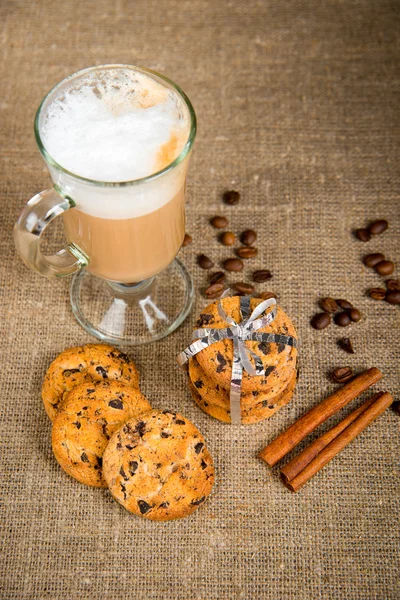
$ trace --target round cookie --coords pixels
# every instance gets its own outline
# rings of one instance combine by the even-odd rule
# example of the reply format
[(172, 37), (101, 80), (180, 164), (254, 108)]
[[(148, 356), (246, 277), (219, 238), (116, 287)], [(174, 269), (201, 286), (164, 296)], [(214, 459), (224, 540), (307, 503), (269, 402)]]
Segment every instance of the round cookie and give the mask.
[(82, 346), (69, 348), (60, 353), (47, 370), (42, 387), (42, 397), (45, 409), (49, 417), (53, 421), (65, 394), (81, 383), (107, 379), (121, 381), (133, 388), (138, 389), (139, 376), (136, 367), (131, 359), (119, 350), (106, 344), (89, 344)]
[(76, 387), (67, 394), (53, 422), (52, 439), (52, 445), (54, 454), (61, 467), (70, 475), (82, 483), (97, 487), (107, 487), (102, 475), (102, 459), (104, 451), (112, 434), (121, 427), (123, 423), (131, 418), (153, 410), (147, 399), (139, 391), (120, 382), (109, 380), (107, 381), (83, 383)]
[[(200, 366), (195, 355), (195, 357), (189, 359), (188, 370), (190, 379), (200, 395), (206, 402), (224, 407), (229, 406), (230, 400), (230, 392), (224, 388), (219, 384), (214, 383), (204, 372)], [(269, 387), (267, 385), (263, 391), (255, 390), (241, 395), (241, 403), (243, 407), (251, 407), (263, 401), (271, 401), (286, 388), (288, 381), (293, 375), (292, 369), (285, 369), (280, 379), (273, 385)]]
[(163, 521), (184, 517), (190, 514), (201, 505), (210, 493), (214, 482), (214, 470), (212, 458), (205, 445), (204, 439), (196, 427), (183, 416), (167, 411), (153, 411), (138, 418), (129, 420), (111, 439), (104, 453), (103, 462), (103, 471), (104, 477), (114, 498), (128, 510), (135, 514), (152, 520)]
[[(254, 377), (243, 371), (242, 389), (243, 395), (254, 391), (263, 391), (280, 384), (281, 379), (287, 381), (296, 368), (297, 349), (284, 344), (268, 343), (260, 343), (256, 341), (249, 341), (245, 343), (261, 360), (266, 373), (266, 377)], [(231, 339), (225, 339), (214, 343), (204, 349), (196, 355), (198, 362), (204, 373), (210, 380), (226, 389), (229, 389), (232, 369), (233, 343)], [(209, 305), (203, 310), (195, 328), (225, 328), (227, 324), (218, 313), (218, 302), (221, 301), (225, 312), (232, 317), (238, 324), (241, 320), (240, 311), (240, 296), (224, 298)], [(297, 337), (296, 331), (291, 321), (278, 305), (276, 319), (268, 326), (257, 331), (264, 333), (277, 333)], [(250, 307), (252, 311), (263, 300), (256, 298), (251, 298)], [(268, 308), (266, 314), (273, 309)]]
[[(290, 402), (293, 394), (297, 378), (295, 374), (286, 389), (280, 393), (272, 405), (265, 401), (261, 402), (254, 407), (246, 408), (241, 408), (241, 424), (252, 424), (260, 422), (270, 417), (281, 408)], [(204, 412), (217, 419), (223, 422), (231, 423), (229, 408), (225, 408), (217, 405), (209, 403), (202, 398), (191, 382), (189, 382), (189, 386), (192, 396), (196, 403)]]

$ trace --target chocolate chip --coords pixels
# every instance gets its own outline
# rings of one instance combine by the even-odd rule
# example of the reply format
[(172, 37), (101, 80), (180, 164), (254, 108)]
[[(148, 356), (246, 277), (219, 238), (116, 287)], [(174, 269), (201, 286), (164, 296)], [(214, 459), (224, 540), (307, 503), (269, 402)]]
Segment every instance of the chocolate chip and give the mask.
[(207, 466), (207, 464), (204, 460), (204, 458), (201, 462), (201, 468), (204, 470)]
[(364, 228), (359, 228), (361, 229), (357, 229), (355, 233), (356, 237), (361, 241), (366, 242), (370, 240), (371, 239), (371, 235), (369, 231), (368, 230)]
[(345, 327), (351, 324), (351, 319), (348, 313), (346, 312), (341, 312), (334, 317), (334, 320), (336, 324), (342, 327)]
[(119, 399), (114, 399), (110, 401), (109, 400), (108, 404), (111, 408), (122, 410), (124, 407), (123, 402)]
[(198, 265), (203, 269), (207, 270), (213, 267), (214, 265), (213, 261), (210, 258), (203, 254), (200, 254), (197, 258)]
[(159, 506), (159, 508), (168, 508), (169, 506), (169, 502), (168, 501), (161, 503)]
[(266, 378), (275, 370), (275, 366), (268, 366), (265, 370), (265, 378)]
[(129, 479), (129, 478), (126, 474), (123, 468), (123, 466), (121, 466), (119, 472), (121, 476), (122, 476), (125, 481), (128, 481)]
[(389, 303), (395, 305), (399, 305), (400, 303), (400, 291), (387, 291), (386, 293), (385, 300)]
[(106, 370), (102, 366), (98, 366), (97, 365), (96, 370), (100, 376), (101, 375), (104, 379), (106, 379), (108, 378), (108, 374)]
[(376, 264), (377, 264), (386, 258), (385, 257), (382, 253), (374, 253), (367, 255), (363, 258), (363, 262), (366, 266), (370, 268), (374, 268)]
[(182, 247), (185, 247), (191, 244), (192, 242), (192, 236), (188, 235), (190, 234), (185, 233), (184, 239), (182, 245)]
[(240, 193), (236, 191), (232, 190), (230, 190), (223, 193), (223, 200), (226, 204), (231, 205), (237, 205), (240, 199)]
[(145, 514), (150, 511), (152, 507), (146, 502), (143, 500), (139, 500), (138, 502), (138, 506), (141, 514)]
[(77, 429), (80, 429), (81, 427), (81, 423), (78, 421), (74, 422), (73, 421), (73, 425), (75, 425)]
[(329, 297), (321, 299), (319, 303), (323, 311), (333, 314), (339, 310), (339, 306), (337, 302), (332, 298)]
[(221, 243), (226, 246), (231, 246), (235, 243), (236, 237), (234, 233), (230, 231), (221, 234), (220, 239)]
[(233, 272), (239, 272), (243, 270), (244, 265), (242, 261), (238, 258), (229, 258), (223, 262), (223, 266), (225, 270)]
[(74, 369), (67, 369), (63, 371), (63, 375), (66, 377), (68, 377), (73, 374), (81, 372), (80, 371), (79, 367)]
[(195, 449), (195, 453), (198, 454), (199, 454), (204, 446), (204, 443), (200, 442), (196, 444), (194, 448)]
[(269, 354), (270, 350), (270, 344), (267, 342), (260, 342), (257, 347), (258, 347), (259, 351), (263, 353), (265, 355)]
[(243, 247), (239, 247), (236, 251), (236, 253), (240, 258), (244, 259), (248, 259), (252, 258), (256, 256), (258, 252), (257, 248), (249, 246), (241, 246)]
[(212, 323), (214, 319), (213, 315), (207, 314), (200, 314), (200, 317), (196, 323), (197, 328), (198, 327), (202, 327), (205, 325)]
[(236, 291), (241, 292), (244, 294), (248, 295), (252, 294), (254, 290), (254, 286), (250, 284), (243, 282), (236, 282), (233, 287)]
[(82, 462), (88, 463), (90, 462), (88, 457), (86, 453), (84, 452), (83, 451), (80, 457)]
[(201, 497), (201, 498), (197, 500), (193, 500), (192, 499), (191, 504), (197, 506), (195, 505), (200, 505), (201, 503), (205, 501), (206, 497), (207, 496), (205, 496)]
[(253, 272), (252, 278), (254, 282), (258, 283), (262, 283), (267, 281), (272, 278), (272, 275), (270, 271), (266, 269), (261, 269)]
[(374, 270), (379, 274), (383, 276), (386, 276), (392, 274), (395, 266), (393, 262), (388, 260), (383, 260), (379, 262), (374, 266)]
[(387, 289), (391, 291), (400, 291), (400, 280), (390, 279), (389, 279), (385, 281), (385, 282)]
[(368, 291), (368, 295), (372, 298), (376, 300), (384, 300), (386, 297), (386, 290), (383, 288), (373, 288)]
[(245, 231), (244, 231), (241, 236), (241, 242), (246, 246), (253, 246), (253, 245), (257, 238), (257, 234), (254, 230), (250, 229)]
[(135, 428), (135, 432), (137, 432), (141, 438), (143, 436), (146, 430), (146, 425), (144, 421), (140, 421), (136, 424)]
[(353, 378), (354, 374), (353, 375), (353, 370), (349, 367), (343, 367), (335, 369), (332, 373), (332, 377), (335, 382), (340, 383), (344, 383), (348, 381)]
[(387, 230), (389, 225), (387, 221), (383, 219), (373, 221), (368, 227), (368, 230), (370, 234), (374, 235), (378, 235), (383, 233), (383, 232)]
[(175, 422), (178, 425), (184, 425), (186, 424), (184, 420), (176, 419)]
[(211, 225), (215, 228), (217, 229), (221, 229), (225, 228), (228, 224), (228, 220), (223, 216), (214, 216), (210, 221)]
[(91, 394), (95, 392), (95, 389), (93, 388), (87, 388), (86, 391), (87, 394)]
[(218, 365), (216, 369), (216, 372), (219, 373), (223, 372), (225, 369), (226, 364), (227, 366), (227, 361), (220, 352), (218, 352), (216, 358), (219, 364)]
[(323, 313), (319, 313), (313, 316), (313, 317), (310, 322), (312, 327), (317, 330), (321, 330), (326, 328), (327, 327), (331, 324), (331, 318), (329, 314), (325, 312)]
[(195, 381), (194, 384), (197, 389), (201, 389), (204, 385), (203, 381), (199, 379), (200, 380)]
[(166, 432), (162, 431), (160, 435), (161, 438), (168, 438), (172, 435)]
[(124, 496), (124, 500), (126, 500), (126, 489), (125, 485), (121, 482), (120, 483), (120, 487), (122, 492)]
[(138, 462), (136, 461), (130, 461), (129, 464), (129, 471), (131, 476), (133, 476), (137, 470), (138, 466)]
[(353, 345), (351, 339), (346, 337), (347, 338), (342, 338), (338, 340), (338, 344), (340, 348), (349, 353), (354, 354), (354, 350)]

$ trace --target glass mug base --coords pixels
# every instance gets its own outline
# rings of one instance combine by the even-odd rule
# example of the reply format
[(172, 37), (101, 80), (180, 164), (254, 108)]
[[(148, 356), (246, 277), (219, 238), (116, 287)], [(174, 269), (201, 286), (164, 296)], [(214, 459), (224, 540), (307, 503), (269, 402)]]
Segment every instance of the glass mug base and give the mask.
[(132, 285), (120, 284), (95, 277), (83, 269), (73, 276), (70, 293), (71, 306), (75, 317), (80, 325), (90, 334), (107, 343), (115, 345), (131, 346), (144, 344), (164, 338), (180, 326), (190, 311), (193, 301), (194, 293), (192, 280), (186, 268), (179, 259), (175, 259), (166, 269), (153, 278)]

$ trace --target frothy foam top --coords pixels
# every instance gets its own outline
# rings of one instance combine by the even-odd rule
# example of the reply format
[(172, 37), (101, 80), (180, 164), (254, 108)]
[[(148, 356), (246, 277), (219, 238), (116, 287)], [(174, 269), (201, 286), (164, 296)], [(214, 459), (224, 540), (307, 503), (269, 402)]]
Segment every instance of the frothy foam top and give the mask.
[(174, 91), (162, 85), (143, 73), (126, 69), (109, 69), (86, 75), (80, 79), (71, 81), (70, 87), (59, 92), (43, 112), (41, 123), (41, 133), (45, 148), (55, 161), (68, 171), (89, 179), (112, 182), (130, 181), (151, 175), (167, 166), (180, 154), (188, 138), (190, 126), (188, 111), (180, 96)]

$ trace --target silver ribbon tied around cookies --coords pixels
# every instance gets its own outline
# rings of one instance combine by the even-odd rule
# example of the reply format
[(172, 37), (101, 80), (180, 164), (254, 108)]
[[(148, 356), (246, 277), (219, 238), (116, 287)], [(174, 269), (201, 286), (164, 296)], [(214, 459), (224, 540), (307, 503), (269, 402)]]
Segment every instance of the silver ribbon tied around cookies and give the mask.
[[(242, 320), (239, 324), (224, 312), (221, 300), (229, 294), (229, 289), (221, 297), (218, 303), (218, 312), (220, 316), (230, 326), (226, 328), (202, 328), (194, 330), (192, 337), (193, 342), (177, 356), (178, 362), (182, 367), (188, 362), (189, 358), (193, 357), (204, 349), (213, 344), (224, 339), (233, 339), (233, 358), (230, 391), (230, 403), (231, 423), (241, 423), (241, 414), (240, 403), (243, 369), (252, 376), (266, 376), (261, 359), (250, 348), (245, 345), (245, 341), (254, 341), (268, 343), (272, 342), (297, 347), (297, 341), (295, 337), (279, 334), (257, 332), (260, 328), (265, 328), (274, 321), (277, 311), (276, 300), (272, 298), (259, 303), (250, 315), (250, 296), (240, 296), (240, 309)], [(261, 316), (271, 306), (275, 307), (267, 315)], [(252, 357), (254, 361), (254, 365), (250, 362)]]

